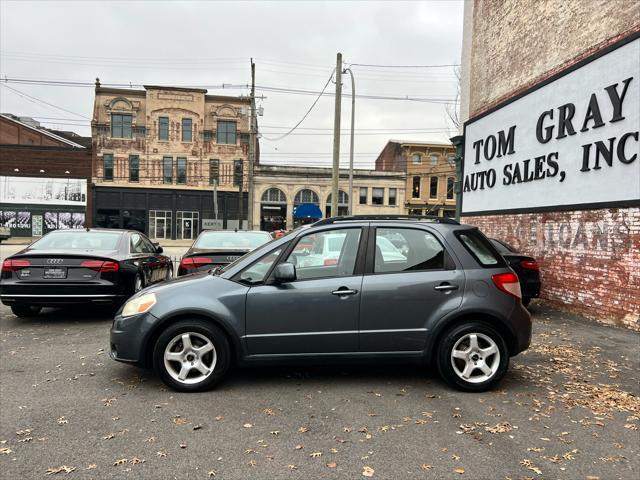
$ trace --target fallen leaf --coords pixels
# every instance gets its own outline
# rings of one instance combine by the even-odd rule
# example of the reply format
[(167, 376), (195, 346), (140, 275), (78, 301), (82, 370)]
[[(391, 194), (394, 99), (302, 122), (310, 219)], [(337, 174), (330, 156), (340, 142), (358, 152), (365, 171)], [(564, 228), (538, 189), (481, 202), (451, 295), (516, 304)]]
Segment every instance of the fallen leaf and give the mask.
[(210, 470), (208, 473), (208, 477), (211, 478), (216, 476), (216, 472), (214, 470)]
[(461, 475), (465, 473), (465, 469), (460, 467), (454, 469), (454, 472), (458, 474), (462, 474)]
[(280, 431), (279, 431), (275, 430), (277, 431), (272, 431), (270, 432), (271, 434), (276, 436), (279, 435)]
[(181, 449), (186, 449), (187, 447), (187, 445), (185, 444), (181, 444), (179, 445)]
[(332, 468), (332, 469), (337, 467), (337, 463), (335, 462), (329, 462), (331, 463), (327, 463), (326, 465), (328, 468)]
[(274, 411), (270, 408), (265, 408), (263, 411), (264, 414), (268, 416), (272, 416), (275, 415)]
[(220, 415), (219, 415), (215, 417), (216, 422), (217, 421), (221, 421), (224, 417)]
[(314, 452), (309, 455), (309, 456), (313, 458), (318, 458), (322, 456), (322, 452)]
[(138, 464), (145, 463), (145, 461), (144, 459), (140, 459), (136, 457), (133, 457), (130, 461), (130, 463), (134, 465)]
[(7, 455), (11, 453), (13, 451), (9, 448), (5, 447), (1, 448), (0, 449), (0, 454), (4, 454)]
[(529, 460), (525, 459), (521, 461), (520, 460), (520, 464), (524, 466), (528, 469), (540, 475), (542, 474), (542, 471), (537, 467)]
[(310, 429), (309, 427), (303, 426), (301, 427), (299, 427), (298, 430), (299, 433), (305, 433), (309, 431)]
[(60, 425), (67, 424), (69, 423), (67, 419), (63, 416), (57, 419), (57, 423)]
[(372, 468), (368, 466), (364, 466), (363, 468), (362, 475), (366, 477), (372, 477), (374, 474), (375, 470)]
[(433, 469), (433, 466), (429, 464), (423, 464), (419, 467), (422, 467), (420, 468), (427, 471), (430, 470), (432, 467)]
[(254, 426), (250, 423), (246, 423), (242, 426), (245, 428), (251, 428)]
[(97, 464), (90, 464), (84, 469), (87, 470), (95, 469), (97, 468)]
[(330, 452), (336, 454), (334, 453), (338, 453), (338, 450), (336, 448), (332, 448), (331, 447)]
[(188, 423), (186, 419), (182, 418), (180, 415), (176, 415), (173, 419), (174, 424), (178, 425), (182, 425)]
[(295, 448), (296, 450), (300, 450), (303, 449), (303, 445), (296, 445)]
[(116, 460), (113, 464), (113, 466), (117, 466), (125, 464), (128, 462), (128, 459), (124, 458), (122, 459)]
[(289, 464), (288, 467), (290, 470), (296, 470), (297, 468), (298, 467), (294, 464)]
[(193, 430), (196, 431), (194, 430), (198, 430), (202, 429), (202, 425), (200, 424), (193, 426)]
[(162, 451), (158, 451), (156, 454), (157, 457), (166, 457), (167, 455), (167, 453)]
[(51, 467), (47, 469), (46, 474), (47, 475), (54, 475), (60, 473), (70, 473), (76, 470), (76, 467), (63, 465), (64, 466), (56, 467), (58, 468)]
[(255, 467), (257, 464), (256, 460), (252, 459), (247, 463), (252, 467)]
[(102, 436), (103, 440), (106, 440), (114, 438), (116, 436), (112, 433), (109, 433), (109, 434), (103, 437)]

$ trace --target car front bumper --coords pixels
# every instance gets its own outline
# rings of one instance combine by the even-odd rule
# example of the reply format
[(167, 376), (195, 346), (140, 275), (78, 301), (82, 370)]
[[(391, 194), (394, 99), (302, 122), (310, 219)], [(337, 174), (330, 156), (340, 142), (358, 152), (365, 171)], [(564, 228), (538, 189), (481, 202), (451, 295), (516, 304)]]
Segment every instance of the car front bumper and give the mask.
[(142, 314), (124, 318), (118, 312), (113, 322), (110, 333), (110, 354), (111, 358), (117, 361), (142, 366), (148, 366), (148, 359), (145, 346), (154, 325), (158, 322), (158, 319), (149, 312)]

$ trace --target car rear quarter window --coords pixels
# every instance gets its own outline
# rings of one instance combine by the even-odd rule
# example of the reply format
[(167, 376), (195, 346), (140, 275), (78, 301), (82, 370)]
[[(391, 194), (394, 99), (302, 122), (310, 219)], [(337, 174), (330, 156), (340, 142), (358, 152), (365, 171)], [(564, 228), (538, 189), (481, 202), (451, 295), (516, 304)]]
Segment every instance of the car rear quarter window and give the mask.
[(454, 233), (462, 244), (480, 265), (487, 268), (500, 267), (505, 266), (505, 263), (501, 256), (487, 238), (477, 229), (471, 229), (467, 230), (459, 230)]

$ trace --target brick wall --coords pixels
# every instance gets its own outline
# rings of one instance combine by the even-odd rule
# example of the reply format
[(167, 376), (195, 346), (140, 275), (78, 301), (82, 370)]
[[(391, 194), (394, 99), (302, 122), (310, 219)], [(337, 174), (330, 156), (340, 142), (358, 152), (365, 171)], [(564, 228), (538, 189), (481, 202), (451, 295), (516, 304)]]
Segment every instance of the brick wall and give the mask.
[(497, 102), (514, 95), (519, 91), (561, 70), (623, 36), (640, 29), (640, 2), (631, 0), (474, 0), (472, 11), (473, 25), (471, 42), (469, 71), (467, 75), (470, 80), (468, 98), (462, 99), (469, 104), (469, 116), (473, 117)]
[[(0, 150), (0, 175), (7, 176), (74, 178), (87, 178), (87, 204), (85, 224), (91, 225), (92, 200), (91, 185), (92, 154), (90, 149), (81, 149), (57, 147), (9, 145), (1, 145)], [(17, 167), (20, 172), (14, 172)], [(39, 170), (44, 170), (43, 174)]]
[(462, 222), (479, 226), (486, 235), (503, 240), (525, 254), (535, 257), (541, 264), (543, 286), (541, 297), (560, 307), (569, 309), (590, 318), (634, 329), (640, 329), (640, 208), (607, 209), (560, 212), (464, 217)]

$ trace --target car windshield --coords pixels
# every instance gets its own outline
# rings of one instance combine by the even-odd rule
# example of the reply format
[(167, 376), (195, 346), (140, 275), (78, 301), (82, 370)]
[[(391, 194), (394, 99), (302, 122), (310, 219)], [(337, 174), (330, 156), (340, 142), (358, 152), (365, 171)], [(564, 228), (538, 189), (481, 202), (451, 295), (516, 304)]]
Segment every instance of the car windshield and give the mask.
[(272, 239), (270, 235), (266, 232), (244, 232), (222, 231), (209, 231), (201, 234), (194, 244), (194, 248), (200, 248), (205, 249), (209, 248), (216, 249), (222, 249), (241, 248), (254, 249), (266, 243)]
[(71, 249), (77, 249), (112, 250), (116, 249), (122, 234), (118, 232), (99, 232), (93, 231), (75, 232), (71, 231), (63, 232), (50, 232), (30, 246), (30, 250), (62, 249), (66, 250)]

